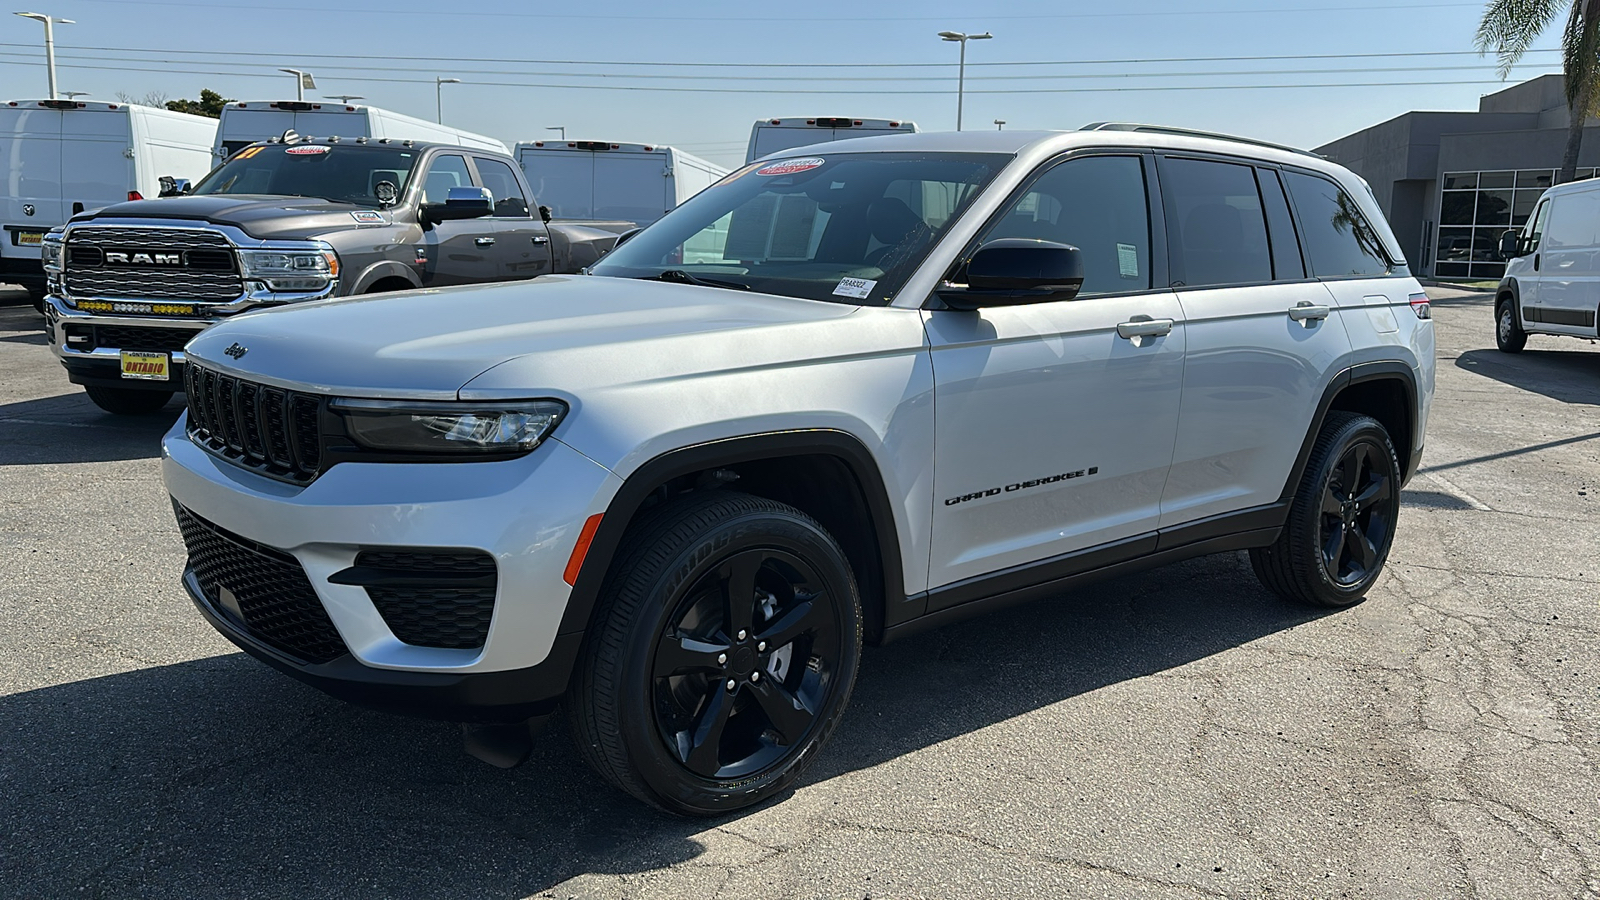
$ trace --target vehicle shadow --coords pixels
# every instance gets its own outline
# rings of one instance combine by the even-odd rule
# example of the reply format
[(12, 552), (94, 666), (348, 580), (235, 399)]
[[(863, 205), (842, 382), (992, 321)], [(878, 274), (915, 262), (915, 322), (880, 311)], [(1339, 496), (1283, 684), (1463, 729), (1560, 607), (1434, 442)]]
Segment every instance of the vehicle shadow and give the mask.
[(148, 415), (118, 416), (101, 411), (81, 392), (0, 405), (0, 466), (95, 462), (155, 458), (160, 454), (160, 438), (172, 425), (183, 408), (182, 394), (176, 395), (162, 410)]
[[(455, 726), (379, 714), (340, 704), (244, 656), (232, 654), (75, 682), (0, 698), (0, 781), (9, 800), (0, 807), (0, 896), (17, 897), (73, 893), (155, 896), (521, 897), (547, 890), (581, 874), (636, 874), (695, 859), (707, 852), (709, 823), (659, 815), (608, 788), (580, 764), (562, 725), (543, 733), (529, 762), (516, 770), (499, 771), (463, 755)], [(1113, 581), (867, 651), (853, 702), (832, 742), (804, 779), (810, 785), (870, 767), (1105, 686), (1180, 666), (1316, 618), (1316, 614), (1275, 600), (1257, 586), (1241, 554), (1226, 554)]]
[(32, 344), (30, 345), (44, 346), (48, 344), (47, 336), (41, 331), (36, 333), (20, 333), (4, 335), (0, 335), (0, 341), (11, 343)]
[[(1523, 390), (1541, 394), (1564, 403), (1600, 405), (1600, 353), (1585, 349), (1553, 350), (1530, 348), (1519, 354), (1507, 354), (1491, 348), (1470, 350), (1463, 353), (1456, 360), (1457, 367)], [(1563, 342), (1571, 342), (1571, 338), (1561, 338)], [(1583, 346), (1572, 341), (1571, 347)]]

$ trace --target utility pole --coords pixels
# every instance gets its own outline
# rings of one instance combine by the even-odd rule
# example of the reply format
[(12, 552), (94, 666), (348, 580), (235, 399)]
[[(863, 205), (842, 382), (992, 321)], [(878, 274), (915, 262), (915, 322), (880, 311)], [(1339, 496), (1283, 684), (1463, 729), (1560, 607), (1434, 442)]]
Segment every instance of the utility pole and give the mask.
[(436, 76), (436, 121), (442, 125), (442, 85), (446, 83), (457, 84), (462, 82), (457, 78), (446, 78)]
[(958, 42), (960, 46), (958, 77), (958, 94), (957, 131), (962, 131), (962, 123), (964, 88), (964, 73), (965, 43), (970, 40), (977, 40), (992, 39), (993, 35), (987, 32), (980, 34), (972, 34), (950, 31), (939, 32), (939, 37), (948, 42)]
[(76, 24), (74, 20), (56, 17), (35, 12), (17, 12), (16, 15), (36, 20), (42, 22), (44, 26), (49, 96), (51, 100), (58, 99), (56, 68), (54, 53), (53, 30), (53, 24)]

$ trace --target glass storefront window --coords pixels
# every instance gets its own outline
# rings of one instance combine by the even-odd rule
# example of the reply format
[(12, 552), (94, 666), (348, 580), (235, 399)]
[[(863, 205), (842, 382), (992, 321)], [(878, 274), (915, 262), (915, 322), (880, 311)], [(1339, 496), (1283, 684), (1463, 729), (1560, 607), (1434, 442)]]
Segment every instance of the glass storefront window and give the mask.
[(1509, 226), (1511, 218), (1512, 190), (1479, 190), (1477, 194), (1477, 200), (1475, 224)]
[(1445, 191), (1442, 196), (1439, 219), (1441, 226), (1454, 225), (1473, 225), (1476, 191)]
[(1478, 189), (1501, 188), (1508, 188), (1513, 187), (1516, 173), (1512, 171), (1500, 171), (1496, 172), (1486, 172), (1480, 173)]
[[(1506, 266), (1498, 256), (1499, 237), (1509, 228), (1519, 229), (1526, 224), (1544, 190), (1554, 183), (1556, 172), (1553, 168), (1445, 173), (1440, 181), (1434, 275), (1488, 280), (1502, 277)], [(1576, 178), (1594, 178), (1596, 169), (1577, 169)]]
[(1555, 172), (1551, 170), (1522, 170), (1517, 172), (1516, 179), (1516, 188), (1533, 188), (1546, 189), (1554, 183)]
[(1473, 189), (1477, 187), (1478, 172), (1468, 173), (1445, 173), (1441, 188), (1445, 190), (1462, 189)]

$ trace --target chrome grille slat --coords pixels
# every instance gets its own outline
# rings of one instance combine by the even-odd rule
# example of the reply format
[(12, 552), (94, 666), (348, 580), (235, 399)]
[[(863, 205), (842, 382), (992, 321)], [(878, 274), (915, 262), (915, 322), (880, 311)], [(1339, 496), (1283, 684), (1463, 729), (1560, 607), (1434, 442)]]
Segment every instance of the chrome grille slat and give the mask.
[[(231, 302), (244, 296), (244, 283), (233, 262), (233, 248), (222, 234), (210, 230), (79, 226), (67, 234), (67, 252), (62, 281), (69, 296), (203, 302)], [(198, 251), (182, 268), (130, 267), (110, 267), (103, 265), (105, 248), (146, 251)]]

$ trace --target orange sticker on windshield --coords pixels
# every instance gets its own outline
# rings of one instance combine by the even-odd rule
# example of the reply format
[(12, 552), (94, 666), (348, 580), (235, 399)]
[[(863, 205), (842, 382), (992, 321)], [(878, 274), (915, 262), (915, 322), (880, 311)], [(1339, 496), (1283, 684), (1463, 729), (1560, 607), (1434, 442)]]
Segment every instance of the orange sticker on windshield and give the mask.
[(773, 163), (757, 170), (756, 175), (771, 176), (793, 174), (810, 170), (824, 165), (826, 159), (820, 158), (800, 158)]

